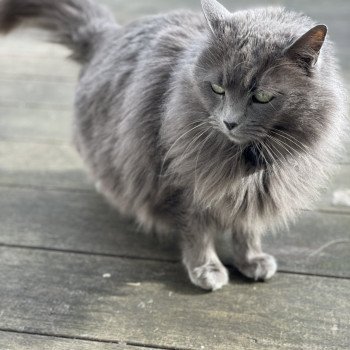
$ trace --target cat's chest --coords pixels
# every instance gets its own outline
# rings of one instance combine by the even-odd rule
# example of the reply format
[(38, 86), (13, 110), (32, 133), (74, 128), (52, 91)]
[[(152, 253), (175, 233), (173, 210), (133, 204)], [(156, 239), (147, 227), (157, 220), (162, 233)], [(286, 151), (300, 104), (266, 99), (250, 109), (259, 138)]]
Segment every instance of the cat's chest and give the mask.
[(213, 198), (206, 198), (205, 201), (210, 204), (205, 208), (224, 226), (229, 228), (234, 222), (241, 221), (258, 221), (271, 214), (278, 211), (278, 206), (273, 194), (273, 187), (276, 186), (274, 178), (267, 173), (260, 173), (244, 179), (232, 181), (231, 186), (224, 186), (221, 192), (218, 190)]

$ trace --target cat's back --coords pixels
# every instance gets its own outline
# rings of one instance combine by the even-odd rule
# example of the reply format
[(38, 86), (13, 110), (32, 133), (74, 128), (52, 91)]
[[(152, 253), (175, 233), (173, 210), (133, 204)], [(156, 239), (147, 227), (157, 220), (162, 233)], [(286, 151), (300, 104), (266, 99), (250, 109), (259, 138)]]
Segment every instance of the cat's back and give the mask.
[[(82, 68), (76, 101), (84, 115), (88, 115), (85, 109), (94, 110), (90, 104), (103, 103), (108, 107), (112, 107), (121, 114), (127, 114), (130, 104), (134, 105), (141, 94), (146, 101), (147, 90), (152, 90), (152, 86), (164, 86), (170, 77), (172, 70), (182, 55), (197, 39), (206, 35), (206, 30), (204, 18), (201, 14), (187, 11), (177, 11), (169, 13), (151, 16), (138, 19), (123, 26), (106, 32), (90, 62)], [(110, 95), (108, 103), (97, 98), (102, 94), (104, 99), (106, 95)], [(152, 91), (149, 95), (152, 104)]]
[(146, 47), (150, 44), (156, 44), (157, 40), (158, 39), (165, 35), (171, 35), (174, 42), (178, 41), (182, 39), (192, 38), (202, 32), (206, 32), (206, 28), (203, 15), (199, 13), (182, 10), (167, 13), (149, 16), (138, 19), (129, 23), (123, 27), (120, 33), (122, 40), (131, 41), (139, 44), (144, 43)]
[(99, 50), (96, 51), (93, 59), (89, 66), (96, 64), (101, 65), (116, 64), (120, 67), (124, 62), (128, 64), (139, 63), (144, 59), (151, 61), (152, 59), (166, 57), (175, 57), (182, 51), (186, 49), (195, 38), (204, 35), (206, 29), (202, 14), (185, 11), (175, 11), (166, 14), (162, 14), (144, 17), (131, 22), (110, 32), (106, 32), (104, 39), (100, 44)]

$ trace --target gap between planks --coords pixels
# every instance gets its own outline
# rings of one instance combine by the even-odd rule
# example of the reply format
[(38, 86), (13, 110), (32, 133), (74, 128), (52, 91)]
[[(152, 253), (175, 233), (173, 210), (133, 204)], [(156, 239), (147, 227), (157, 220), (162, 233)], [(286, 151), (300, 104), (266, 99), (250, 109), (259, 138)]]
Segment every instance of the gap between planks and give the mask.
[[(66, 249), (51, 248), (47, 247), (34, 246), (11, 244), (6, 244), (0, 243), (0, 247), (12, 249), (28, 250), (50, 252), (61, 254), (67, 254), (89, 256), (101, 257), (105, 257), (119, 259), (133, 260), (148, 261), (165, 263), (174, 264), (181, 264), (180, 260), (175, 259), (153, 258), (128, 255), (105, 253), (101, 253), (85, 251), (81, 251)], [(303, 272), (293, 271), (286, 269), (279, 269), (278, 272), (279, 274), (292, 275), (303, 276), (316, 277), (320, 277), (329, 279), (344, 280), (350, 280), (350, 277), (340, 276), (335, 276), (327, 274), (307, 272)], [(230, 265), (225, 265), (230, 269), (237, 273), (234, 267)]]
[(90, 337), (72, 336), (53, 333), (37, 332), (18, 331), (18, 330), (2, 328), (0, 326), (0, 332), (4, 332), (25, 335), (42, 336), (59, 339), (65, 339), (85, 341), (107, 344), (124, 345), (132, 347), (143, 348), (147, 349), (168, 350), (192, 350), (188, 348), (176, 347), (166, 347), (162, 346), (162, 347), (155, 345), (151, 345), (135, 342), (127, 342), (115, 340), (111, 341), (112, 340), (105, 340), (100, 338)]

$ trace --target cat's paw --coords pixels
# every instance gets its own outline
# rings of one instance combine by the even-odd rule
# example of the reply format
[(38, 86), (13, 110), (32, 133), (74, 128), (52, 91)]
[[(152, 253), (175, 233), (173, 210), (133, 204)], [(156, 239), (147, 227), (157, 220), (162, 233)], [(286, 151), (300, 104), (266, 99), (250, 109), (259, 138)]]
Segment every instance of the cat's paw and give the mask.
[(221, 288), (225, 285), (228, 284), (229, 278), (228, 272), (226, 268), (219, 262), (209, 262), (201, 266), (192, 269), (188, 268), (188, 272), (191, 282), (195, 285), (203, 289), (215, 291)]
[(261, 254), (251, 259), (246, 263), (238, 267), (241, 273), (245, 275), (246, 277), (251, 278), (255, 280), (267, 280), (271, 278), (276, 272), (277, 268), (277, 264), (275, 259), (273, 256), (266, 254)]

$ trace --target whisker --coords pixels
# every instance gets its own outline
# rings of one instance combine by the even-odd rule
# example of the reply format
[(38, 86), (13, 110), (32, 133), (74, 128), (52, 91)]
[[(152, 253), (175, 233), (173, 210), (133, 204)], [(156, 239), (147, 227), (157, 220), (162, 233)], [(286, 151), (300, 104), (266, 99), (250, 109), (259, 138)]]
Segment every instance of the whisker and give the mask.
[(274, 142), (275, 142), (281, 146), (282, 148), (283, 149), (289, 153), (292, 158), (294, 158), (294, 156), (286, 146), (290, 147), (293, 151), (294, 150), (291, 146), (285, 143), (281, 140), (277, 140), (279, 139), (273, 137), (270, 135), (265, 135)]
[(197, 153), (195, 165), (195, 178), (194, 189), (194, 193), (198, 192), (197, 191), (197, 168), (200, 155), (206, 143), (210, 138), (212, 136), (212, 132), (210, 132), (207, 137), (206, 137), (202, 143), (202, 145), (198, 151)]
[[(273, 162), (276, 166), (279, 171), (281, 170), (279, 165), (278, 162), (278, 158), (277, 156), (271, 147), (266, 143), (261, 143), (261, 145), (263, 145), (269, 154)], [(272, 172), (274, 172), (274, 169), (271, 165)]]
[[(173, 148), (177, 143), (179, 141), (189, 133), (197, 128), (202, 126), (206, 124), (206, 122), (203, 122), (198, 125), (192, 128), (183, 134), (175, 140), (175, 141), (169, 149), (166, 154), (163, 160), (160, 172), (160, 176), (163, 172), (164, 167), (166, 160), (167, 160), (170, 153)], [(196, 123), (195, 121), (194, 123), (188, 124), (191, 125), (192, 125)]]
[(309, 151), (309, 147), (304, 144), (297, 139), (292, 135), (290, 135), (280, 130), (272, 129), (270, 131), (281, 137), (282, 137), (288, 140), (294, 144), (302, 150), (307, 152)]
[(285, 157), (279, 150), (276, 146), (271, 143), (269, 145), (271, 150), (273, 150), (277, 152), (281, 157), (276, 157), (276, 161), (277, 159), (281, 161), (282, 165), (284, 162), (285, 161), (287, 161)]
[(269, 103), (274, 110), (275, 111), (277, 112), (277, 110), (274, 106), (270, 100)]
[[(200, 137), (206, 133), (210, 128), (208, 128), (202, 132), (196, 137), (192, 140), (183, 152), (179, 162), (181, 163), (185, 158), (187, 154), (188, 149), (192, 146), (192, 144), (196, 143), (196, 141), (200, 139)], [(193, 153), (198, 148), (196, 147), (190, 152)]]
[[(263, 160), (266, 164), (268, 168), (271, 167), (270, 163), (268, 161), (263, 152), (262, 145), (260, 143), (254, 142), (255, 147), (259, 150), (259, 158), (260, 156), (264, 159)], [(260, 146), (262, 147), (259, 147)]]

